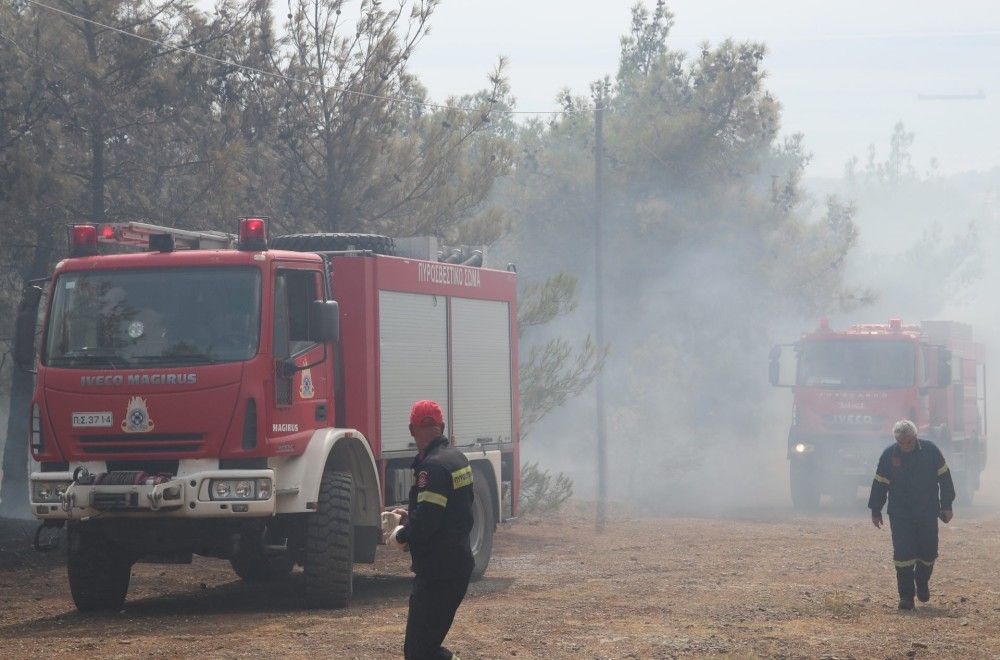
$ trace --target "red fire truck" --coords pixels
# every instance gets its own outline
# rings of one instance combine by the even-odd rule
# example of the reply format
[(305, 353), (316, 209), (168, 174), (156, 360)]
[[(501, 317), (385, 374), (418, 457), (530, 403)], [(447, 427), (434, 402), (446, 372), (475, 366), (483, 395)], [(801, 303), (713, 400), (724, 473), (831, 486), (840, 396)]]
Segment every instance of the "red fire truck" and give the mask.
[(806, 334), (794, 345), (777, 346), (771, 351), (770, 378), (772, 385), (793, 388), (792, 422), (788, 438), (791, 496), (795, 508), (815, 509), (824, 493), (841, 500), (854, 500), (859, 486), (868, 486), (881, 451), (892, 442), (892, 426), (905, 417), (915, 422), (922, 438), (933, 440), (942, 450), (952, 470), (960, 504), (970, 503), (986, 461), (985, 367), (983, 345), (974, 342), (970, 325), (948, 321), (929, 321), (907, 326), (897, 319), (885, 324), (860, 324), (836, 332), (825, 319), (814, 332)]
[[(392, 239), (366, 235), (318, 234), (267, 238), (265, 218), (243, 218), (238, 235), (178, 230), (138, 223), (71, 226), (71, 256), (58, 264), (45, 296), (38, 285), (26, 293), (18, 323), (18, 360), (38, 369), (30, 416), (31, 454), (40, 466), (31, 475), (31, 508), (45, 526), (65, 526), (70, 590), (78, 610), (117, 609), (125, 598), (134, 561), (189, 562), (192, 554), (229, 559), (238, 576), (255, 582), (283, 578), (302, 565), (305, 603), (313, 607), (345, 607), (351, 598), (353, 562), (372, 563), (381, 540), (380, 512), (407, 501), (416, 449), (408, 432), (408, 410), (414, 400), (435, 399), (445, 407), (448, 436), (468, 457), (474, 470), (475, 520), (472, 541), (477, 577), (487, 569), (496, 522), (516, 516), (519, 489), (516, 273), (481, 267), (482, 255), (451, 251), (439, 261), (431, 238), (406, 240), (423, 258), (395, 256)], [(36, 358), (34, 325), (42, 298), (47, 311)], [(102, 243), (133, 246), (131, 253), (103, 254)]]

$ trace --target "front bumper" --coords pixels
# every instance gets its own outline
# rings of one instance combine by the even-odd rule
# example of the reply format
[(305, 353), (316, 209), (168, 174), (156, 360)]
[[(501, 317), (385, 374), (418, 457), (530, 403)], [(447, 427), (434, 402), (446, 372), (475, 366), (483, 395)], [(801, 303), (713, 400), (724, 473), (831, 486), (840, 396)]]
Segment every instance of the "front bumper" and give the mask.
[(875, 438), (866, 438), (831, 436), (816, 436), (798, 435), (789, 438), (788, 457), (791, 461), (808, 464), (821, 473), (833, 476), (856, 478), (862, 481), (870, 481), (886, 442), (881, 443)]
[[(274, 483), (275, 475), (273, 469), (259, 470), (208, 470), (172, 478), (164, 483), (153, 485), (87, 485), (75, 483), (71, 472), (31, 473), (31, 506), (34, 516), (41, 520), (79, 520), (97, 517), (219, 518), (240, 518), (273, 516), (275, 512), (275, 496), (273, 489), (266, 500), (212, 500), (209, 494), (209, 483), (213, 479), (253, 480), (267, 477)], [(59, 502), (34, 501), (35, 482), (57, 483), (71, 482)]]

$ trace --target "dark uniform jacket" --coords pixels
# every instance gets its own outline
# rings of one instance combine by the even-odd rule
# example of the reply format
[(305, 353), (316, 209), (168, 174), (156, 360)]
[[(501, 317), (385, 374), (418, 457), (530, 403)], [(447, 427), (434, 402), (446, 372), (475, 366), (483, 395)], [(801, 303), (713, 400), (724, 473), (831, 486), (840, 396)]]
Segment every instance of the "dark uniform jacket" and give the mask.
[(448, 446), (449, 440), (441, 435), (432, 441), (425, 450), (423, 459), (414, 459), (414, 484), (409, 493), (408, 521), (397, 537), (399, 541), (409, 544), (413, 571), (420, 577), (433, 579), (468, 578), (473, 570), (474, 562), (470, 544), (470, 532), (473, 526), (473, 473), (467, 458), (459, 451)]
[(883, 451), (878, 464), (872, 486), (868, 505), (873, 513), (880, 513), (888, 495), (888, 515), (909, 518), (934, 518), (943, 510), (951, 510), (955, 492), (950, 471), (941, 452), (935, 444), (929, 441), (918, 439), (913, 451), (905, 453), (900, 450), (898, 444), (894, 443)]

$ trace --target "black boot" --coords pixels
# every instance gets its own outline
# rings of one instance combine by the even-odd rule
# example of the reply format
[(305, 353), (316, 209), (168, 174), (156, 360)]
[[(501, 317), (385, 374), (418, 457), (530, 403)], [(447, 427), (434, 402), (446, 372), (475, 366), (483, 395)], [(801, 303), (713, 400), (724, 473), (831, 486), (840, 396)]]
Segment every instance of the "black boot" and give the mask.
[(929, 601), (930, 597), (929, 584), (929, 580), (933, 570), (933, 562), (927, 563), (918, 560), (915, 569), (914, 576), (916, 588), (916, 596), (921, 602), (925, 603)]
[(912, 564), (907, 566), (896, 566), (897, 580), (897, 584), (899, 596), (899, 610), (910, 610), (914, 608), (914, 598), (915, 594), (914, 583), (914, 568)]

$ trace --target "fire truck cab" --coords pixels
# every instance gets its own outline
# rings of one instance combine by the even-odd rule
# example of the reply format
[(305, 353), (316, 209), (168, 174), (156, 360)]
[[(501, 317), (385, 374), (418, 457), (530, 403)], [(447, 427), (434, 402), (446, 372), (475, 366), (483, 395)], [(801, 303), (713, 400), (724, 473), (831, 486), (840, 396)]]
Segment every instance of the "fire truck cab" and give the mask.
[(793, 389), (792, 420), (787, 442), (792, 503), (798, 509), (814, 509), (825, 494), (843, 502), (854, 500), (859, 486), (869, 486), (880, 452), (893, 441), (892, 428), (895, 422), (906, 417), (917, 425), (921, 438), (932, 440), (941, 448), (953, 473), (960, 504), (970, 504), (986, 460), (985, 364), (983, 346), (974, 342), (970, 325), (949, 321), (929, 321), (907, 326), (897, 319), (885, 324), (858, 324), (838, 332), (824, 319), (815, 331), (803, 335), (796, 344), (774, 347), (771, 352), (770, 375), (771, 384)]
[[(416, 450), (408, 431), (408, 409), (415, 400), (436, 399), (446, 411), (446, 434), (468, 457), (473, 468), (476, 509), (471, 541), (478, 577), (487, 569), (496, 524), (517, 514), (519, 491), (516, 273), (481, 267), (481, 255), (445, 262), (425, 248), (420, 258), (393, 256), (393, 240), (369, 235), (305, 234), (268, 239), (266, 218), (243, 218), (238, 235), (180, 230), (137, 223), (70, 227), (71, 256), (58, 264), (46, 290), (34, 286), (23, 299), (16, 342), (19, 362), (37, 370), (31, 410), (31, 453), (37, 464), (30, 483), (31, 512), (48, 527), (66, 527), (69, 586), (79, 610), (118, 610), (126, 597), (132, 564), (138, 561), (190, 562), (192, 554), (228, 559), (238, 576), (251, 581), (280, 580), (301, 565), (305, 602), (312, 607), (345, 607), (351, 598), (353, 563), (372, 563), (382, 538), (380, 512), (407, 502)], [(35, 323), (44, 298), (44, 323), (36, 356)], [(119, 251), (132, 245), (132, 252), (104, 255), (101, 245)]]

